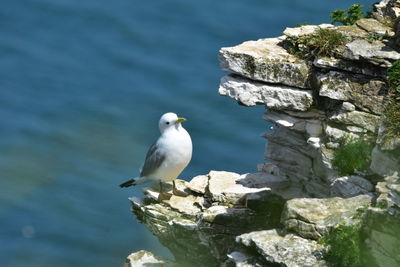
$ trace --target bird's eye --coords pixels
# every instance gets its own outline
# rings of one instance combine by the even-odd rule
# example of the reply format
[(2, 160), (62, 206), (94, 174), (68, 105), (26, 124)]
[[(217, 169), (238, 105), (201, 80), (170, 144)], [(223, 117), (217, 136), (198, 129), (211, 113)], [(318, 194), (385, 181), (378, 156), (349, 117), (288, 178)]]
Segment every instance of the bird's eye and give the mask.
[(166, 122), (167, 125), (171, 124), (169, 123), (171, 122)]

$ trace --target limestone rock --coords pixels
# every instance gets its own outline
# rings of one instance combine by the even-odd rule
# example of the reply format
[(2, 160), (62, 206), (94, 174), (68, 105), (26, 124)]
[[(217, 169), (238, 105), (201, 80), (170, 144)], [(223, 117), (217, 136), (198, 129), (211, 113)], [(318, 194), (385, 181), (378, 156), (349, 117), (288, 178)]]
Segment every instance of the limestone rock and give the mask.
[(258, 195), (262, 195), (266, 193), (271, 189), (265, 188), (252, 188), (246, 187), (241, 184), (237, 183), (238, 178), (239, 180), (240, 175), (235, 173), (221, 171), (217, 172), (212, 170), (209, 174), (209, 184), (208, 188), (210, 196), (212, 201), (218, 203), (223, 203), (227, 205), (236, 204), (242, 204), (246, 202), (248, 197), (254, 194)]
[(400, 158), (394, 155), (389, 152), (382, 151), (377, 145), (372, 151), (371, 158), (371, 162), (370, 169), (376, 173), (383, 176), (386, 175), (392, 175), (395, 171), (400, 172)]
[(345, 36), (347, 40), (351, 41), (355, 40), (362, 39), (366, 38), (368, 34), (366, 31), (355, 25), (347, 25), (345, 26), (338, 26), (337, 25), (336, 30)]
[(323, 259), (323, 247), (315, 241), (305, 239), (293, 234), (287, 233), (282, 230), (275, 229), (271, 230), (257, 231), (241, 235), (236, 238), (236, 242), (243, 244), (245, 246), (255, 250), (264, 257), (266, 265), (267, 267), (271, 264), (280, 266), (295, 267), (301, 267), (328, 266), (326, 262)]
[[(276, 190), (272, 191), (272, 187), (278, 182), (278, 178), (255, 175), (251, 175), (245, 184), (246, 176), (241, 176), (235, 173), (212, 171), (204, 177), (198, 176), (194, 178), (195, 182), (181, 183), (198, 190), (198, 192), (188, 189), (186, 196), (173, 196), (168, 200), (157, 202), (158, 193), (153, 188), (148, 189), (145, 199), (131, 198), (132, 209), (140, 222), (144, 223), (153, 234), (157, 236), (161, 243), (168, 247), (178, 263), (184, 266), (203, 266), (207, 264), (215, 266), (226, 260), (228, 252), (233, 250), (235, 245), (234, 240), (237, 235), (265, 228), (271, 228), (279, 225), (279, 219), (284, 204), (283, 191)], [(271, 187), (253, 188), (249, 182), (250, 177), (260, 185), (262, 180)]]
[(278, 44), (283, 40), (278, 38), (262, 39), (255, 41), (248, 41), (234, 47), (226, 47), (221, 49), (219, 53), (219, 57), (221, 69), (225, 71), (243, 76), (252, 79), (272, 83), (285, 84), (283, 85), (305, 88), (308, 86), (308, 79), (310, 70), (310, 66), (303, 60), (295, 56), (290, 54), (282, 47)]
[(323, 24), (319, 25), (305, 25), (298, 27), (291, 28), (289, 27), (285, 29), (283, 33), (285, 36), (292, 37), (297, 37), (299, 36), (312, 34), (319, 29), (334, 28), (335, 26), (331, 24)]
[(321, 237), (337, 224), (345, 222), (350, 225), (352, 218), (356, 213), (358, 208), (361, 208), (370, 204), (371, 200), (371, 196), (365, 195), (360, 195), (355, 197), (345, 199), (336, 197), (332, 198), (319, 199), (315, 198), (294, 199), (287, 201), (281, 219), (281, 220), (287, 230), (293, 231), (303, 237), (317, 240)]
[(368, 194), (373, 190), (373, 186), (369, 181), (362, 177), (358, 176), (344, 176), (346, 177), (342, 177), (335, 179), (331, 185), (331, 192), (332, 196), (342, 197), (344, 198), (353, 197), (362, 194)]
[(359, 62), (352, 61), (339, 58), (329, 57), (316, 57), (313, 62), (313, 65), (316, 67), (325, 69), (352, 72), (357, 74), (361, 74), (371, 76), (380, 77), (384, 78), (387, 74), (386, 69), (372, 64), (364, 63), (360, 64)]
[(397, 0), (384, 0), (374, 5), (375, 9), (376, 9), (374, 13), (373, 11), (373, 16), (382, 23), (385, 24), (390, 27), (394, 26), (400, 16), (400, 9), (399, 4)]
[(398, 251), (400, 244), (400, 179), (397, 173), (393, 175), (385, 177), (384, 182), (378, 183), (377, 188), (378, 193), (380, 194), (377, 200), (376, 207), (370, 207), (367, 211), (366, 217), (364, 221), (363, 233), (366, 237), (366, 242), (367, 250), (365, 255), (369, 255), (372, 262), (376, 262), (379, 267), (394, 266), (400, 266), (400, 255)]
[(315, 119), (306, 119), (294, 117), (289, 115), (282, 112), (269, 111), (264, 114), (263, 119), (267, 121), (275, 123), (283, 127), (289, 128), (289, 129), (301, 132), (307, 133), (308, 136), (316, 137), (322, 135), (323, 130), (322, 121)]
[(301, 90), (296, 88), (280, 85), (273, 85), (261, 83), (238, 77), (226, 76), (221, 79), (221, 82), (219, 92), (222, 95), (228, 96), (236, 100), (240, 103), (247, 106), (253, 106), (257, 104), (263, 104), (269, 108), (274, 109), (281, 110), (283, 109), (299, 111), (305, 111), (309, 109), (313, 103), (312, 92), (311, 90)]
[[(340, 111), (333, 114), (327, 118), (330, 121), (344, 125), (353, 126), (357, 126), (360, 128), (370, 132), (370, 134), (375, 134), (381, 122), (381, 118), (379, 116), (364, 112), (356, 111), (346, 112)], [(356, 132), (360, 132), (360, 130), (352, 130)], [(351, 132), (352, 128), (349, 128)]]
[(331, 99), (351, 102), (359, 109), (377, 114), (381, 114), (383, 112), (385, 101), (385, 97), (388, 89), (385, 82), (375, 79), (368, 78), (361, 75), (351, 75), (334, 71), (331, 71), (326, 74), (318, 74), (316, 78), (318, 82), (319, 91), (319, 95), (327, 97)]
[(148, 251), (142, 250), (139, 251), (131, 254), (127, 257), (127, 258), (125, 262), (124, 267), (137, 267), (141, 266), (156, 267), (172, 267), (174, 266), (173, 262), (170, 261), (154, 255), (154, 254)]
[(341, 55), (344, 59), (353, 60), (363, 60), (378, 66), (383, 67), (390, 67), (393, 62), (400, 59), (400, 54), (394, 50), (390, 47), (379, 41), (375, 41), (372, 43), (362, 39), (358, 39), (346, 44), (346, 48)]
[(381, 23), (377, 20), (372, 18), (363, 18), (358, 20), (357, 19), (356, 25), (361, 28), (368, 32), (383, 35), (393, 36), (395, 34), (394, 33), (391, 27), (388, 27), (388, 26)]
[[(348, 139), (355, 139), (359, 138), (359, 135), (355, 133), (348, 131), (347, 131), (330, 126), (332, 125), (327, 124), (325, 127), (325, 133), (328, 140), (334, 143), (339, 143), (343, 138)], [(332, 147), (335, 148), (337, 147)]]
[(206, 192), (206, 189), (208, 185), (208, 183), (209, 177), (206, 175), (199, 175), (195, 177), (194, 177), (187, 185), (189, 189), (197, 193), (203, 194), (203, 196)]

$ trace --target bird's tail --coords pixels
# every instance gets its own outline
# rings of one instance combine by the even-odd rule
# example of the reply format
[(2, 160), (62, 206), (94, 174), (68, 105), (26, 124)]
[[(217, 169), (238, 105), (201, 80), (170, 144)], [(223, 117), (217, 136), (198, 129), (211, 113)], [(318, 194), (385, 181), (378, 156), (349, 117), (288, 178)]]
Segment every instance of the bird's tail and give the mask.
[(135, 179), (131, 179), (121, 184), (120, 185), (121, 188), (126, 187), (128, 187), (136, 185), (137, 183)]

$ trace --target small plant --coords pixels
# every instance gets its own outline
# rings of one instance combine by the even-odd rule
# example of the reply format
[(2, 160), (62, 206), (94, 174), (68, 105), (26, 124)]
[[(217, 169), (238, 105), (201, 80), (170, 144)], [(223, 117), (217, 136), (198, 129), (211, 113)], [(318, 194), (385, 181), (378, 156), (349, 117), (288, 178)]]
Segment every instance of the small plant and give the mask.
[(370, 164), (371, 158), (371, 152), (373, 147), (372, 143), (366, 140), (362, 139), (342, 139), (339, 148), (336, 150), (334, 152), (332, 163), (337, 169), (340, 175), (349, 175), (354, 174), (355, 171), (362, 171), (367, 170)]
[(388, 69), (388, 79), (389, 85), (395, 92), (395, 96), (396, 100), (400, 100), (400, 60), (396, 61), (395, 61), (392, 66)]
[(323, 238), (319, 241), (329, 248), (328, 249), (325, 255), (326, 260), (333, 266), (342, 267), (355, 267), (362, 266), (361, 247), (362, 243), (361, 232), (361, 223), (358, 223), (354, 225), (339, 225), (332, 229), (330, 233), (322, 237)]
[(386, 109), (384, 113), (385, 117), (385, 130), (383, 138), (384, 142), (390, 140), (394, 138), (400, 137), (400, 101), (396, 100), (398, 101), (393, 100), (388, 104)]
[(392, 66), (388, 70), (388, 82), (391, 92), (395, 97), (389, 101), (384, 112), (385, 118), (384, 125), (385, 123), (385, 131), (383, 135), (383, 142), (387, 142), (395, 138), (400, 137), (400, 60), (394, 62)]
[(318, 29), (312, 34), (303, 35), (299, 36), (291, 36), (286, 39), (286, 48), (290, 54), (294, 54), (298, 56), (303, 58), (307, 56), (333, 56), (335, 48), (345, 44), (347, 40), (345, 36), (339, 32), (335, 30), (331, 29)]
[(373, 43), (374, 41), (381, 40), (379, 41), (383, 40), (384, 36), (384, 34), (377, 33), (373, 32), (369, 32), (366, 37), (366, 39), (369, 43)]
[(336, 22), (341, 23), (344, 25), (352, 25), (359, 19), (365, 17), (362, 10), (363, 6), (359, 4), (353, 4), (350, 8), (343, 10), (334, 10), (331, 14), (331, 22), (334, 23)]

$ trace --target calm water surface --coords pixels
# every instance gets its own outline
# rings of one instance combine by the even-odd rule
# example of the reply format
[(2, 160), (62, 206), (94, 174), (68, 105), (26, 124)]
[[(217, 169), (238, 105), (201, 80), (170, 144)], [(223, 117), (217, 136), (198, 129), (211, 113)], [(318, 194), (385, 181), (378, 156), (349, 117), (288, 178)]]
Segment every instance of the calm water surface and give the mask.
[[(218, 69), (217, 52), (220, 47), (235, 45), (247, 40), (279, 36), (286, 26), (293, 26), (299, 23), (328, 23), (330, 10), (347, 7), (354, 1), (280, 0), (222, 0), (218, 1), (162, 0), (145, 1), (129, 0), (3, 0), (0, 9), (0, 253), (0, 265), (8, 267), (31, 266), (121, 266), (126, 255), (140, 249), (147, 249), (161, 255), (168, 255), (168, 251), (132, 216), (127, 198), (132, 195), (141, 196), (140, 189), (121, 190), (117, 184), (136, 174), (148, 147), (158, 135), (157, 123), (160, 115), (170, 110), (188, 118), (185, 124), (193, 139), (194, 153), (191, 163), (180, 177), (186, 179), (213, 169), (234, 171), (242, 173), (255, 171), (257, 162), (262, 162), (265, 141), (259, 135), (269, 128), (262, 118), (263, 107), (245, 108), (217, 94), (219, 80), (223, 73)], [(357, 1), (367, 6), (374, 1)]]

